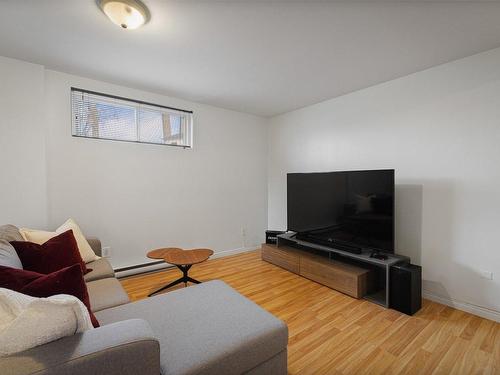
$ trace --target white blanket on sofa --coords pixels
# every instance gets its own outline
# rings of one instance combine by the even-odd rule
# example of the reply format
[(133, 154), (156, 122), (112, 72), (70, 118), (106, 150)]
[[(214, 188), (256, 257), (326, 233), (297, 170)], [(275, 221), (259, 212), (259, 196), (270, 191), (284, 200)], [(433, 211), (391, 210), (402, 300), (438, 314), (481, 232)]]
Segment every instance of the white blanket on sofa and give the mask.
[(0, 288), (0, 356), (8, 355), (56, 340), (60, 338), (93, 328), (88, 311), (84, 304), (76, 297), (62, 294), (44, 298), (36, 298), (4, 288)]

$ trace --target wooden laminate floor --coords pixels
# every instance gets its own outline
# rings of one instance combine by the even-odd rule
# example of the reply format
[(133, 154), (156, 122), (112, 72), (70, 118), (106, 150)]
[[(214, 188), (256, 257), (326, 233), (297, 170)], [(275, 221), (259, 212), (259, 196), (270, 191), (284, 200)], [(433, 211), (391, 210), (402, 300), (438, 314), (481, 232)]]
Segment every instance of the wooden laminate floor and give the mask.
[[(289, 374), (500, 374), (500, 324), (440, 304), (425, 300), (421, 311), (412, 317), (384, 308), (363, 300), (357, 300), (291, 273), (261, 260), (259, 250), (233, 256), (215, 259), (193, 266), (190, 272), (191, 276), (202, 281), (221, 279), (247, 297), (286, 322), (289, 328), (288, 362)], [(181, 272), (176, 269), (122, 279), (122, 283), (132, 300), (144, 299), (150, 292), (179, 277)]]

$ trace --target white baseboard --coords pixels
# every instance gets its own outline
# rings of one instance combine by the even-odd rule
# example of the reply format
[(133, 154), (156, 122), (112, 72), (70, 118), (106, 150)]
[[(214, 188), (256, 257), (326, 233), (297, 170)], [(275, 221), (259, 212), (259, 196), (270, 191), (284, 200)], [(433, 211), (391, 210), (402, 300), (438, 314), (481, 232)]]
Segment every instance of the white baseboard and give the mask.
[(425, 290), (422, 292), (423, 298), (449, 306), (478, 316), (484, 318), (498, 322), (500, 322), (500, 311), (495, 310), (476, 305), (442, 296), (433, 293)]
[[(116, 277), (120, 278), (128, 276), (160, 270), (175, 267), (171, 265), (166, 263), (162, 263), (160, 264), (153, 264), (149, 266), (148, 265), (138, 268), (116, 272)], [(245, 247), (234, 249), (216, 252), (212, 255), (210, 259), (228, 256), (255, 250), (260, 249), (260, 246), (252, 246), (248, 247)]]
[(214, 253), (214, 255), (210, 257), (212, 258), (210, 259), (228, 256), (251, 251), (257, 250), (261, 248), (261, 246), (248, 246), (250, 247), (245, 247), (229, 250), (222, 251)]

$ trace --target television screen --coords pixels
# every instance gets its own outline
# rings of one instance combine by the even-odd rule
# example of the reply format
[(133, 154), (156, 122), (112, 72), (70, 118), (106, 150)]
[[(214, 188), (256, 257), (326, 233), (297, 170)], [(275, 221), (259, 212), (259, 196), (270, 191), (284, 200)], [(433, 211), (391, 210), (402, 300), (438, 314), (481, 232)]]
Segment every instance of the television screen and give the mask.
[(377, 250), (394, 253), (394, 170), (369, 170), (367, 171), (350, 171), (319, 173), (291, 173), (287, 175), (287, 212), (288, 230), (297, 232), (297, 237), (311, 241), (335, 247), (346, 247), (347, 251), (360, 252), (367, 250)]

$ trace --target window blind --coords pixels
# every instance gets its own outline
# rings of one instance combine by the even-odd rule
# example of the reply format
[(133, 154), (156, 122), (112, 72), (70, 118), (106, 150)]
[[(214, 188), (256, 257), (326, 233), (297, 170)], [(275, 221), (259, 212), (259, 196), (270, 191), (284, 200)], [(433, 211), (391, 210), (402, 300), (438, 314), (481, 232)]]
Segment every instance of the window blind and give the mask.
[(157, 105), (141, 101), (113, 96), (80, 89), (71, 88), (72, 116), (72, 135), (78, 137), (95, 138), (102, 139), (177, 146), (188, 148), (192, 148), (192, 138), (193, 116), (192, 111), (184, 110)]

